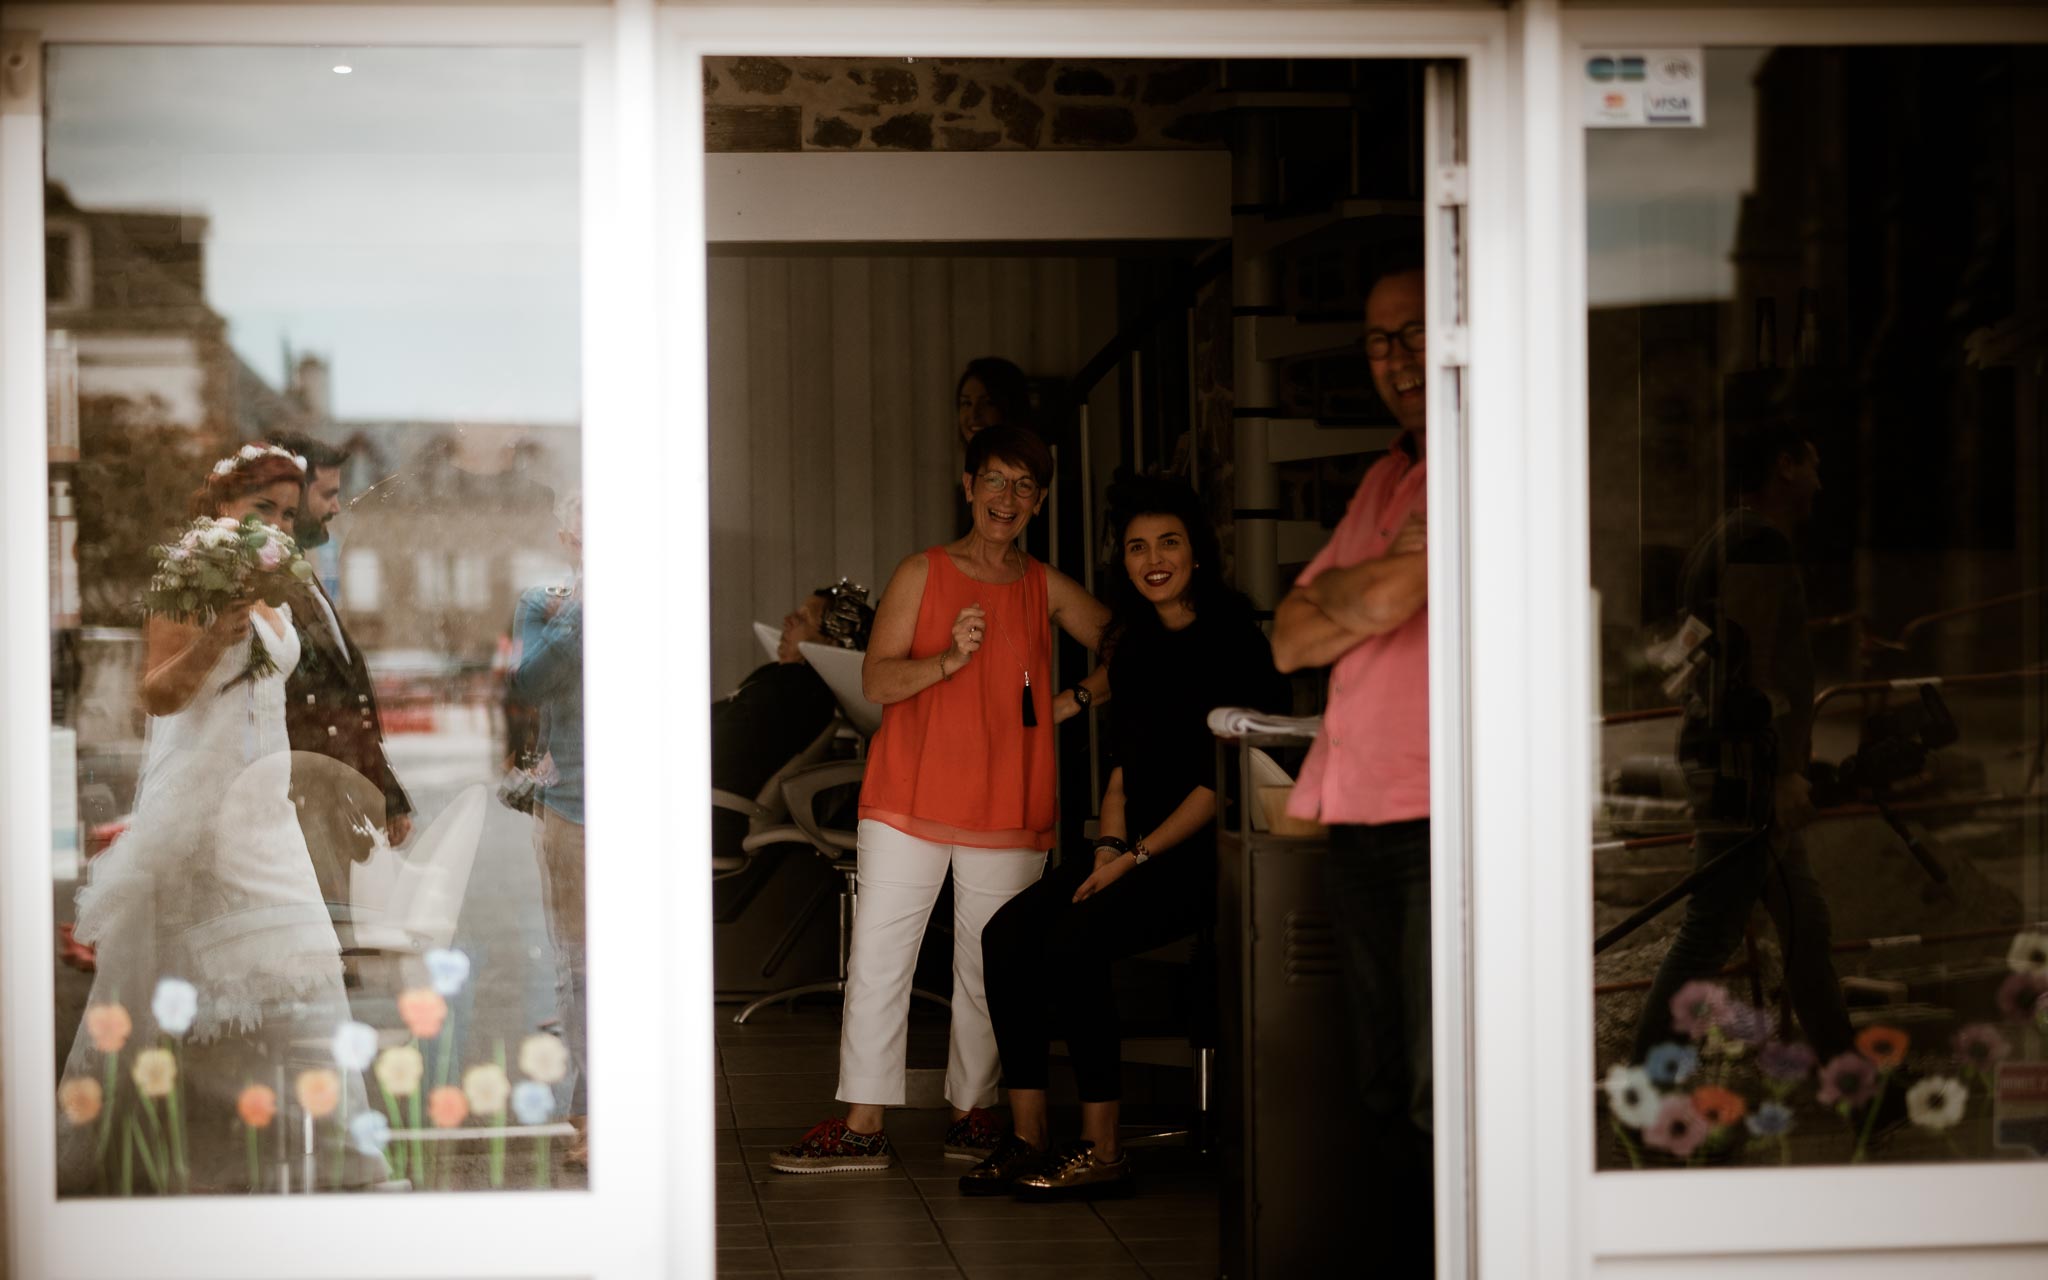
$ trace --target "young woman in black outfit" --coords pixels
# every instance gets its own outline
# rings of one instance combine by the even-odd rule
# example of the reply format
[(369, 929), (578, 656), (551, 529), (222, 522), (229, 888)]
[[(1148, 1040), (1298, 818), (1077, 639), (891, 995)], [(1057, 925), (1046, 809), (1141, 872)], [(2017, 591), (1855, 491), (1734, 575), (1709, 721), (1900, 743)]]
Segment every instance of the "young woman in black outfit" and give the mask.
[[(1205, 717), (1221, 704), (1284, 710), (1289, 693), (1247, 599), (1223, 583), (1218, 542), (1194, 492), (1176, 479), (1123, 480), (1110, 492), (1111, 518), (1123, 564), (1108, 592), (1113, 615), (1102, 642), (1116, 699), (1110, 708), (1110, 737), (1115, 765), (1101, 806), (1100, 835), (1090, 857), (1072, 857), (1002, 907), (985, 928), (983, 944), (987, 994), (1015, 1129), (960, 1181), (963, 1192), (1049, 1198), (1130, 1194), (1134, 1184), (1118, 1143), (1120, 1049), (1111, 962), (1195, 933), (1212, 908), (1214, 879), (1214, 744)], [(1081, 1140), (1049, 1151), (1046, 1091), (1050, 1042), (1058, 1037), (1067, 1041), (1082, 1104)]]

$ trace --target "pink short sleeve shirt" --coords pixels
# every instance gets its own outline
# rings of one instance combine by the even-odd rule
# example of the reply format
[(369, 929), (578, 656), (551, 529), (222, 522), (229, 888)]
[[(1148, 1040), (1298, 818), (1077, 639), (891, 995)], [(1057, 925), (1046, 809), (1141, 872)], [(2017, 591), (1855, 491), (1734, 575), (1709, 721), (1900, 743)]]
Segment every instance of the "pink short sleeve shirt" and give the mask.
[[(1383, 824), (1429, 816), (1428, 610), (1426, 606), (1397, 628), (1359, 643), (1334, 663), (1323, 726), (1304, 765), (1289, 806), (1291, 815), (1328, 823)], [(1368, 471), (1330, 540), (1295, 581), (1304, 587), (1328, 569), (1353, 565), (1382, 555), (1411, 513), (1425, 512), (1425, 465), (1398, 445)]]

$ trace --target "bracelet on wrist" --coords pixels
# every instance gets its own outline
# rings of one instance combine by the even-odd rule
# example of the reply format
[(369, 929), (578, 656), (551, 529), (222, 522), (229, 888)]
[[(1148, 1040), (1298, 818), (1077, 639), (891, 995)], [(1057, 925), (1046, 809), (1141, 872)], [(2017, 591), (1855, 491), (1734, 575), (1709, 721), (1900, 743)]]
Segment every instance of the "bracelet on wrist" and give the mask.
[(1123, 838), (1112, 836), (1099, 836), (1095, 842), (1095, 848), (1099, 850), (1106, 847), (1112, 849), (1120, 855), (1131, 852), (1131, 847)]

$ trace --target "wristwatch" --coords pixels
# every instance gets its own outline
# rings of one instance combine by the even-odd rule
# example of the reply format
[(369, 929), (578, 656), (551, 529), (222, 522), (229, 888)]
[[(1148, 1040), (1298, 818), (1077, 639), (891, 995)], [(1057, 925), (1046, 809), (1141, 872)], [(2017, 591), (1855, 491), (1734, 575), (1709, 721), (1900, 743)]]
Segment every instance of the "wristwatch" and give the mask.
[(1088, 709), (1092, 702), (1092, 692), (1083, 685), (1078, 684), (1071, 687), (1069, 691), (1074, 696), (1077, 706), (1084, 710)]
[(1134, 865), (1142, 865), (1150, 859), (1152, 855), (1141, 840), (1129, 849), (1134, 858)]

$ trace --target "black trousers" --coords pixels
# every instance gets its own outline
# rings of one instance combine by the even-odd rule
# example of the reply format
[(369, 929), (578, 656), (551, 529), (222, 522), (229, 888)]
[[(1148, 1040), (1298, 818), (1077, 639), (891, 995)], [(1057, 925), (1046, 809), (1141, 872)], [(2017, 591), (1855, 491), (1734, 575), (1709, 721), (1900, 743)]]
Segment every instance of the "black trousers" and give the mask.
[(1428, 1276), (1433, 1268), (1433, 1179), (1431, 930), (1429, 821), (1425, 819), (1377, 825), (1332, 825), (1327, 870), (1332, 916), (1339, 935), (1352, 1019), (1353, 1048), (1368, 1129), (1359, 1136), (1351, 1173), (1359, 1188), (1360, 1219), (1368, 1239), (1378, 1239), (1385, 1276)]
[(1065, 1038), (1076, 1073), (1079, 1098), (1085, 1102), (1110, 1102), (1120, 1098), (1120, 1036), (1112, 974), (1113, 961), (1194, 934), (1213, 909), (1214, 848), (1183, 845), (1130, 870), (1109, 887), (1076, 905), (1071, 896), (1092, 871), (1092, 854), (1075, 854), (999, 909), (982, 933), (985, 988), (1007, 1088), (1041, 1090), (1047, 1088), (1050, 1041)]

